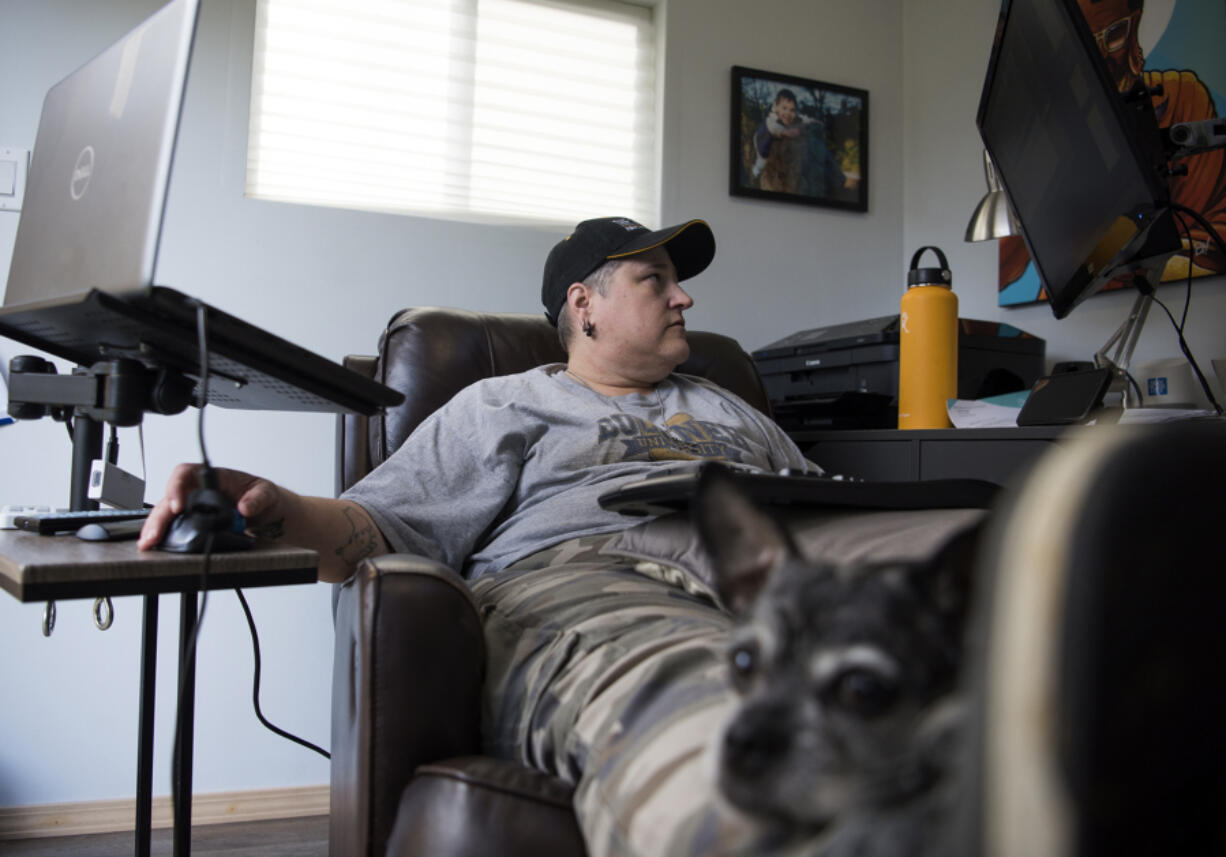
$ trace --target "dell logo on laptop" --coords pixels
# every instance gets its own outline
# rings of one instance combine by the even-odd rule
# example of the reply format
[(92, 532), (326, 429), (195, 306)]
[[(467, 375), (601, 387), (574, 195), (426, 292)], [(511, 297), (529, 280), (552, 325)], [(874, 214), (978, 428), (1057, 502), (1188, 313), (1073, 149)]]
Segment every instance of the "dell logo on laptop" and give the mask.
[(70, 194), (74, 200), (80, 200), (85, 193), (92, 177), (94, 165), (94, 151), (92, 146), (86, 146), (78, 157), (72, 173), (70, 184)]

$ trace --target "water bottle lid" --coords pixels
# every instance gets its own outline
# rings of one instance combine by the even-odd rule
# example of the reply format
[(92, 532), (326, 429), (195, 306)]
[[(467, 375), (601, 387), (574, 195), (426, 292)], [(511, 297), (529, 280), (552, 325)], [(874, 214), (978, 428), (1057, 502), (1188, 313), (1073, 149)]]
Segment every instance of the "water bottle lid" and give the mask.
[[(907, 274), (907, 288), (923, 285), (936, 285), (952, 288), (952, 275), (945, 256), (938, 247), (927, 245), (918, 249), (913, 256), (911, 262), (911, 267)], [(917, 268), (921, 254), (926, 250), (931, 250), (937, 255), (941, 268)]]

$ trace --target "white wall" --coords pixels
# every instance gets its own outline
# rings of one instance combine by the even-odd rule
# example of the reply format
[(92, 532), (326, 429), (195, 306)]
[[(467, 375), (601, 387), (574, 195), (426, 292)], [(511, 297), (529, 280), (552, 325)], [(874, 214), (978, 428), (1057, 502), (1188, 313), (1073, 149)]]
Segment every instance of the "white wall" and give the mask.
[[(1086, 359), (1118, 324), (1128, 301), (1112, 295), (1085, 303), (1071, 319), (1056, 324), (1045, 307), (1006, 311), (995, 307), (995, 246), (961, 243), (967, 217), (984, 189), (973, 115), (995, 17), (995, 0), (874, 0), (814, 3), (797, 0), (667, 0), (662, 208), (661, 224), (699, 215), (711, 221), (720, 247), (716, 262), (695, 284), (691, 326), (725, 331), (751, 350), (801, 328), (895, 312), (912, 250), (936, 242), (949, 254), (964, 316), (1003, 319), (1049, 339), (1049, 357)], [(370, 351), (386, 317), (403, 306), (431, 304), (537, 312), (541, 261), (562, 230), (485, 226), (258, 202), (241, 197), (253, 0), (205, 0), (171, 196), (159, 279), (335, 360), (353, 351)], [(5, 694), (0, 720), (0, 806), (122, 797), (133, 794), (140, 600), (117, 599), (115, 625), (104, 634), (90, 627), (88, 602), (61, 603), (58, 629), (48, 641), (39, 632), (41, 608), (0, 597), (0, 684)], [(870, 90), (870, 200), (866, 215), (733, 197), (727, 194), (730, 66), (746, 65)], [(245, 624), (231, 592), (211, 595), (202, 633), (197, 700), (196, 791), (205, 792), (325, 783), (326, 762), (262, 729), (249, 709), (251, 658)], [(0, 145), (31, 146), (45, 89), (159, 6), (158, 0), (0, 0), (6, 19), (0, 34), (0, 80), (7, 82), (0, 113)], [(327, 746), (332, 637), (328, 587), (320, 585), (249, 591), (264, 648), (264, 712), (277, 724)], [(213, 461), (258, 472), (310, 494), (332, 492), (332, 417), (209, 410), (205, 421)], [(0, 503), (65, 502), (69, 449), (62, 427), (43, 421), (0, 428)], [(167, 794), (178, 599), (162, 598), (155, 792)], [(194, 412), (145, 422), (146, 461), (153, 500), (174, 463), (196, 455)], [(1226, 355), (1220, 318), (1226, 295), (1218, 282), (1198, 286), (1191, 336), (1199, 354)], [(1162, 356), (1175, 353), (1153, 320), (1142, 349)], [(0, 261), (8, 259), (16, 218), (0, 212)], [(141, 470), (135, 430), (123, 431), (123, 464)], [(0, 358), (27, 351), (9, 340), (0, 340)]]
[[(711, 222), (720, 248), (713, 266), (691, 288), (697, 306), (689, 313), (693, 326), (718, 329), (737, 337), (748, 350), (760, 347), (799, 329), (897, 311), (903, 190), (902, 57), (901, 5), (893, 0), (812, 3), (789, 0), (670, 0), (668, 20), (669, 50), (666, 89), (665, 221), (700, 215)], [(869, 212), (858, 213), (730, 196), (728, 192), (730, 67), (741, 65), (869, 90)]]

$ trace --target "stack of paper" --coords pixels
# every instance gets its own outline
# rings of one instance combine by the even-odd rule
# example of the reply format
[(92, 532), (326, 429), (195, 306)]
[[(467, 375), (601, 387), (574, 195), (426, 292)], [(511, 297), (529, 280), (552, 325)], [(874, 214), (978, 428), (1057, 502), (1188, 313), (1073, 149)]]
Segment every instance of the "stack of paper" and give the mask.
[(1018, 415), (1024, 402), (1029, 394), (1028, 390), (975, 400), (948, 399), (948, 410), (951, 421), (956, 428), (1016, 427)]

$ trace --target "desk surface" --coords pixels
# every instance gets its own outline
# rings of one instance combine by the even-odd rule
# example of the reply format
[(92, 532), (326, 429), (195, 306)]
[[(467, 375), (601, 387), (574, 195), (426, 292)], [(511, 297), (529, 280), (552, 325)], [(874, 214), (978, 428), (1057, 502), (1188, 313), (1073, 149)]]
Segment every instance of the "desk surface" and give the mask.
[(978, 479), (1005, 485), (1026, 471), (1056, 440), (1089, 430), (1083, 426), (1034, 426), (1028, 427), (908, 430), (888, 429), (830, 430), (798, 432), (791, 434), (807, 457), (829, 471), (871, 481), (898, 481), (940, 479)]
[(1043, 426), (977, 428), (955, 429), (957, 428), (905, 430), (893, 428), (869, 429), (843, 429), (798, 430), (788, 433), (799, 444), (806, 443), (840, 441), (913, 441), (1024, 440), (1051, 440), (1070, 431), (1084, 431), (1087, 426), (1053, 425)]
[[(48, 536), (17, 530), (0, 530), (0, 587), (22, 602), (193, 591), (201, 587), (201, 556), (154, 551), (139, 551), (134, 540), (114, 542), (87, 542), (68, 534)], [(311, 550), (263, 543), (248, 551), (211, 554), (208, 572), (208, 589), (221, 589), (316, 582), (318, 554)]]

